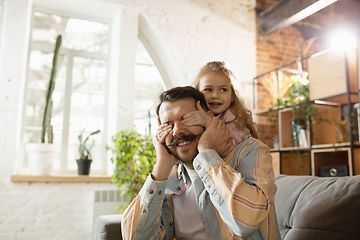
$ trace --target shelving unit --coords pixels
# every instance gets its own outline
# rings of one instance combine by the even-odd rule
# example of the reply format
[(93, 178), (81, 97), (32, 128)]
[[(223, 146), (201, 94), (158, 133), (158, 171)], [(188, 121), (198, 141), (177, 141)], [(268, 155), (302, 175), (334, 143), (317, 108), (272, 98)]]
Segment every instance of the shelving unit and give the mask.
[[(316, 116), (327, 121), (317, 122), (304, 114), (300, 114), (300, 119), (309, 126), (297, 126), (296, 129), (300, 129), (302, 137), (299, 144), (299, 132), (294, 133), (293, 112), (291, 107), (280, 107), (274, 108), (276, 102), (285, 96), (287, 88), (291, 87), (291, 77), (304, 73), (299, 68), (299, 61), (293, 62), (254, 78), (254, 107), (257, 111), (257, 122), (259, 126), (259, 138), (269, 146), (273, 158), (275, 174), (322, 176), (321, 168), (338, 168), (342, 170), (346, 169), (348, 175), (360, 175), (360, 143), (359, 143), (357, 114), (354, 104), (359, 102), (360, 62), (360, 39), (357, 47), (346, 52), (326, 51), (318, 53), (300, 60), (307, 68), (309, 83), (309, 98), (317, 112)], [(349, 124), (341, 127), (340, 123), (345, 123), (347, 119)]]

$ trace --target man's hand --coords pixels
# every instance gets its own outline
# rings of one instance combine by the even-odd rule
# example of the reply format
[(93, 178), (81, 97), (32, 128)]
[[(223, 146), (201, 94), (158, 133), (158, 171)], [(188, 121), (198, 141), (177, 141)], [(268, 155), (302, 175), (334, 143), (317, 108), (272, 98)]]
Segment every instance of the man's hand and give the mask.
[(168, 177), (172, 168), (178, 161), (178, 160), (174, 155), (169, 152), (165, 144), (165, 139), (172, 130), (171, 125), (161, 125), (159, 118), (158, 120), (159, 128), (153, 140), (153, 143), (155, 147), (156, 155), (156, 163), (154, 166), (152, 173), (152, 178), (155, 180), (159, 181), (166, 180)]
[(207, 113), (203, 110), (201, 106), (200, 101), (198, 101), (197, 104), (197, 111), (193, 111), (185, 115), (181, 123), (187, 126), (195, 126), (193, 125), (201, 126), (207, 128), (211, 122), (213, 116), (211, 111), (210, 113), (210, 111)]
[(198, 147), (198, 151), (201, 152), (211, 149), (215, 150), (220, 156), (223, 153), (231, 147), (231, 140), (229, 137), (229, 129), (227, 129), (224, 122), (214, 117), (211, 122), (207, 129), (206, 129), (202, 135), (199, 140)]

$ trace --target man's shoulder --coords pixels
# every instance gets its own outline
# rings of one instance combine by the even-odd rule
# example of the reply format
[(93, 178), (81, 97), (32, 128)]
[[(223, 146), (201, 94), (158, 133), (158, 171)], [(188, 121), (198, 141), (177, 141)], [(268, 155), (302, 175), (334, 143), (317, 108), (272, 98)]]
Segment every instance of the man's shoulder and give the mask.
[(269, 149), (269, 147), (261, 141), (255, 138), (249, 137), (251, 138), (246, 139), (242, 141), (235, 147), (234, 152), (235, 152), (234, 156), (238, 155), (239, 154), (245, 149), (251, 150), (251, 149), (255, 150), (261, 148), (265, 149)]

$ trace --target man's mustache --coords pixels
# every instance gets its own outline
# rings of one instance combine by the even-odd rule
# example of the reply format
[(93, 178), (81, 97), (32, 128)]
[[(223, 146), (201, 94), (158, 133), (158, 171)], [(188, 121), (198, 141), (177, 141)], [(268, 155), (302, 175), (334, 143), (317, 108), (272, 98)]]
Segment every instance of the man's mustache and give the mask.
[(180, 140), (187, 141), (191, 141), (195, 139), (199, 136), (201, 135), (188, 134), (186, 135), (182, 135), (173, 139), (170, 145), (167, 145), (173, 147), (178, 144), (178, 143)]

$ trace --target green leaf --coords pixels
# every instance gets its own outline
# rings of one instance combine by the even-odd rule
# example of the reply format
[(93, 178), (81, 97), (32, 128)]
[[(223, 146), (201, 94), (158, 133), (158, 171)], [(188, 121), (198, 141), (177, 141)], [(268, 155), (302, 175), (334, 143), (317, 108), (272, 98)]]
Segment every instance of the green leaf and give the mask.
[(92, 145), (88, 148), (86, 147), (86, 143), (88, 140), (90, 136), (100, 133), (100, 130), (97, 130), (89, 134), (86, 138), (84, 142), (82, 142), (83, 136), (83, 134), (85, 130), (85, 127), (80, 133), (78, 137), (80, 143), (79, 146), (79, 151), (80, 159), (91, 159), (91, 155), (90, 151), (93, 146), (94, 146), (95, 142), (95, 140), (93, 140)]
[(144, 136), (135, 131), (135, 127), (132, 128), (120, 131), (111, 138), (111, 145), (107, 146), (107, 149), (112, 152), (111, 162), (115, 163), (115, 166), (112, 178), (112, 182), (122, 183), (126, 184), (127, 188), (124, 193), (125, 194), (129, 195), (128, 202), (124, 205), (127, 206), (130, 202), (138, 193), (148, 176), (151, 172), (156, 161), (155, 149), (153, 145), (151, 136)]

